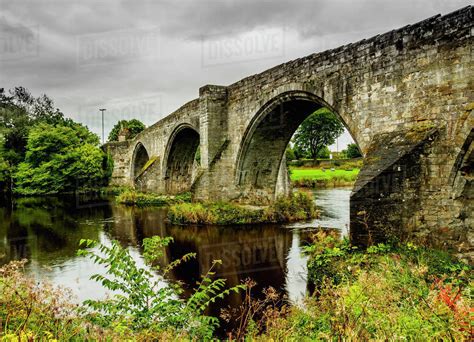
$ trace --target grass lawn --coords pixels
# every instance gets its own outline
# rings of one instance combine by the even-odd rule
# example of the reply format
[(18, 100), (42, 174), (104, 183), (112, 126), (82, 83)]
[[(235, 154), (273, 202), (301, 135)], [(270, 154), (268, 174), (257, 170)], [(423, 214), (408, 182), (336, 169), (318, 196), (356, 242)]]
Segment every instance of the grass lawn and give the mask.
[(302, 179), (315, 180), (326, 180), (339, 179), (343, 179), (347, 181), (355, 181), (360, 170), (356, 168), (352, 170), (348, 171), (344, 170), (336, 170), (332, 171), (327, 169), (324, 171), (321, 169), (309, 169), (305, 168), (303, 169), (291, 168), (291, 181), (297, 181)]

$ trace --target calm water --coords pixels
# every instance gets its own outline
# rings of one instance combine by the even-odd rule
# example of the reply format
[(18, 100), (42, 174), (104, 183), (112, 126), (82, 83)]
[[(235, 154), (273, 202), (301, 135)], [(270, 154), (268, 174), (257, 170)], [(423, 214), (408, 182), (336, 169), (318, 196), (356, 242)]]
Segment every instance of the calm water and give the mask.
[[(0, 265), (12, 260), (26, 258), (30, 261), (26, 270), (40, 279), (48, 279), (54, 283), (72, 289), (77, 301), (103, 297), (107, 294), (100, 286), (88, 278), (93, 274), (103, 272), (103, 268), (82, 257), (76, 255), (79, 240), (84, 238), (97, 240), (106, 244), (115, 239), (130, 250), (136, 261), (143, 266), (141, 243), (144, 238), (156, 235), (174, 237), (174, 242), (167, 249), (161, 262), (165, 264), (189, 252), (197, 252), (197, 258), (175, 269), (164, 281), (181, 280), (189, 289), (210, 266), (213, 260), (220, 259), (222, 264), (217, 271), (217, 276), (225, 278), (230, 286), (240, 283), (242, 279), (251, 278), (258, 282), (257, 291), (270, 285), (287, 294), (292, 301), (298, 302), (306, 292), (306, 259), (301, 252), (311, 230), (319, 226), (340, 229), (343, 235), (347, 234), (349, 219), (349, 201), (350, 189), (317, 190), (314, 194), (318, 205), (322, 211), (322, 217), (316, 220), (288, 225), (254, 225), (242, 227), (188, 226), (173, 226), (165, 222), (166, 213), (165, 209), (141, 209), (122, 206), (106, 199), (68, 198), (32, 198), (16, 200), (12, 203), (8, 201), (0, 202)], [(235, 295), (217, 306), (236, 305), (240, 304), (240, 295)], [(218, 311), (217, 307), (211, 311)]]

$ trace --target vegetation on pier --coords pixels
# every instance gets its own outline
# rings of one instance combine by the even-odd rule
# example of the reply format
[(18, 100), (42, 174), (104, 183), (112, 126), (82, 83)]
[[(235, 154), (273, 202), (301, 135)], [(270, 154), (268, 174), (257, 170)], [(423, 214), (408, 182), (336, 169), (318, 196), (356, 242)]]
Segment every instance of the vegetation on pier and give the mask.
[(312, 197), (302, 192), (292, 193), (289, 197), (282, 197), (278, 199), (271, 205), (267, 207), (252, 207), (229, 203), (187, 203), (172, 205), (168, 212), (168, 218), (172, 224), (211, 224), (220, 225), (266, 223), (289, 222), (300, 220), (305, 220), (317, 217), (318, 214)]
[(184, 193), (176, 195), (161, 195), (150, 193), (144, 193), (136, 191), (131, 189), (127, 189), (122, 192), (120, 192), (116, 198), (117, 203), (123, 204), (131, 206), (133, 205), (140, 206), (165, 206), (180, 203), (185, 203), (191, 201), (191, 193)]

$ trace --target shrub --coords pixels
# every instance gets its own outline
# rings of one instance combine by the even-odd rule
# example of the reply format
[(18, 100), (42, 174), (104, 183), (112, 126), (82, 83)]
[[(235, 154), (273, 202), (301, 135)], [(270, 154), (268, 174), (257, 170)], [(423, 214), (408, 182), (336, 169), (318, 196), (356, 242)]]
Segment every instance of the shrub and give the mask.
[[(105, 329), (92, 324), (80, 314), (78, 305), (73, 303), (71, 299), (71, 291), (63, 288), (57, 287), (46, 281), (39, 282), (33, 278), (25, 274), (24, 266), (28, 260), (14, 261), (0, 268), (0, 338), (4, 341), (39, 341), (102, 340), (105, 335), (112, 340), (119, 339), (124, 336), (115, 329)], [(135, 338), (145, 338), (146, 333), (138, 333)], [(157, 338), (160, 336), (146, 336), (146, 338), (153, 337)]]
[[(134, 332), (147, 331), (158, 333), (172, 332), (174, 336), (189, 337), (193, 339), (208, 339), (212, 338), (214, 330), (218, 325), (218, 318), (207, 316), (203, 313), (210, 304), (234, 291), (238, 292), (245, 287), (240, 285), (224, 290), (225, 279), (210, 279), (214, 275), (213, 268), (221, 261), (214, 261), (210, 270), (205, 274), (190, 297), (186, 299), (180, 298), (183, 291), (179, 285), (163, 281), (147, 269), (138, 267), (127, 250), (121, 247), (117, 241), (113, 241), (109, 247), (90, 240), (82, 240), (81, 245), (87, 248), (98, 246), (99, 253), (86, 249), (80, 250), (78, 254), (90, 257), (94, 262), (105, 266), (107, 270), (106, 274), (95, 274), (92, 278), (114, 293), (112, 297), (104, 300), (88, 300), (83, 303), (90, 309), (85, 311), (86, 317), (92, 322), (105, 328), (120, 326), (127, 330)], [(170, 263), (166, 268), (162, 269), (156, 262), (163, 254), (163, 248), (172, 242), (172, 238), (155, 237), (144, 239), (144, 256), (147, 264), (154, 264), (153, 269), (163, 276), (179, 264), (195, 257), (195, 253), (189, 253)]]
[(433, 339), (466, 340), (473, 339), (470, 325), (471, 303), (469, 299), (469, 290), (472, 285), (472, 268), (454, 259), (446, 253), (428, 249), (410, 244), (378, 244), (363, 250), (351, 246), (347, 240), (340, 241), (333, 235), (322, 231), (314, 236), (314, 243), (307, 247), (309, 280), (315, 287), (314, 295), (308, 299), (304, 309), (294, 307), (289, 315), (273, 325), (278, 327), (267, 332), (265, 339), (273, 338), (290, 333), (295, 340), (303, 339), (400, 340), (429, 340)]
[(42, 123), (31, 129), (28, 138), (25, 160), (19, 164), (17, 169), (13, 176), (15, 182), (14, 191), (19, 194), (25, 195), (54, 194), (94, 188), (106, 185), (112, 171), (112, 160), (99, 147), (99, 138), (85, 127), (79, 124), (72, 123), (64, 126), (58, 125), (54, 126)]

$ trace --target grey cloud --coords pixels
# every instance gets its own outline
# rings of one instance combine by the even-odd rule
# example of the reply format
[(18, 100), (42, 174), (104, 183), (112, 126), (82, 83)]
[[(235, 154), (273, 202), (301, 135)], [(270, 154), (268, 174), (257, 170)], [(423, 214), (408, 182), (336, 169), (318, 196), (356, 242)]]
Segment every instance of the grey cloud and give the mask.
[[(143, 1), (87, 0), (82, 1), (44, 0), (0, 0), (0, 37), (37, 37), (34, 43), (38, 49), (32, 51), (33, 46), (22, 47), (16, 54), (0, 57), (0, 86), (8, 88), (19, 85), (27, 87), (36, 95), (45, 93), (55, 99), (57, 106), (69, 115), (84, 121), (95, 119), (95, 108), (107, 103), (123, 99), (138, 103), (149, 94), (160, 94), (160, 113), (135, 113), (138, 118), (156, 120), (197, 96), (198, 88), (205, 84), (230, 84), (244, 77), (292, 59), (406, 25), (439, 13), (446, 13), (471, 3), (465, 0), (400, 0), (396, 1), (366, 0), (316, 0), (290, 1), (274, 0), (252, 1), (208, 0), (204, 1), (150, 0)], [(243, 60), (225, 64), (205, 66), (202, 59), (203, 43), (218, 39), (233, 39), (241, 34), (260, 28), (284, 30), (286, 39), (283, 53), (266, 58)], [(139, 46), (138, 51), (128, 46)]]

